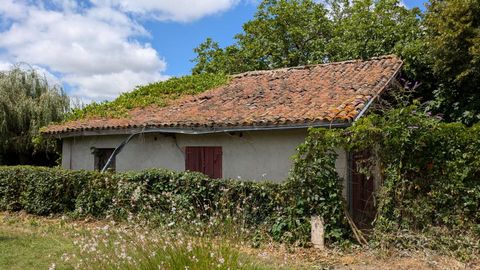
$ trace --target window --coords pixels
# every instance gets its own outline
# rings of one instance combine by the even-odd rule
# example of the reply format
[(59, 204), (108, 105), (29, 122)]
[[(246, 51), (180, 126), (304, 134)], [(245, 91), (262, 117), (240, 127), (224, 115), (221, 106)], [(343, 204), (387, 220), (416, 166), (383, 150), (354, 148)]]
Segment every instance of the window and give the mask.
[(222, 178), (222, 147), (186, 147), (185, 156), (185, 169), (191, 171), (195, 171), (203, 173), (208, 176), (212, 178)]
[[(95, 157), (94, 160), (95, 170), (101, 171), (105, 165), (115, 149), (113, 148), (95, 148), (93, 152)], [(115, 171), (116, 168), (115, 159), (114, 157), (108, 168), (108, 170)]]

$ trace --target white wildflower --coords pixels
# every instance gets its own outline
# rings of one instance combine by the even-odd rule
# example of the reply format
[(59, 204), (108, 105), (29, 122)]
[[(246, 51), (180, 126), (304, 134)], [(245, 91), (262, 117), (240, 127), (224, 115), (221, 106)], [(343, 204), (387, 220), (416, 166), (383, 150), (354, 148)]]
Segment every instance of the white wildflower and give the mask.
[(140, 198), (141, 192), (141, 188), (139, 185), (134, 191), (132, 195), (131, 200), (135, 202), (139, 200)]

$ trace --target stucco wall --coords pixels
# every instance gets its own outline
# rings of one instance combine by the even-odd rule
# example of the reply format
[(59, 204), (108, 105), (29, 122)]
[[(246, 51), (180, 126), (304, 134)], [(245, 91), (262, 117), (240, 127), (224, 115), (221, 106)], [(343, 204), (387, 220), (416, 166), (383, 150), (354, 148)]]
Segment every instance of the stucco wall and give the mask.
[[(179, 134), (174, 135), (154, 134), (147, 134), (136, 137), (129, 143), (117, 157), (116, 162), (117, 171), (139, 170), (147, 168), (165, 168), (183, 171), (185, 167), (184, 146), (221, 146), (223, 150), (223, 178), (266, 180), (282, 181), (286, 178), (292, 165), (291, 157), (295, 152), (295, 148), (305, 140), (306, 130), (300, 130), (268, 131), (259, 131), (230, 134), (189, 135)], [(64, 168), (94, 170), (94, 157), (91, 151), (91, 147), (102, 148), (116, 148), (127, 136), (123, 135), (115, 136), (95, 136), (68, 138), (63, 140), (63, 154), (62, 164)], [(338, 150), (339, 157), (336, 164), (340, 176), (346, 179), (347, 171), (347, 157), (344, 150)]]

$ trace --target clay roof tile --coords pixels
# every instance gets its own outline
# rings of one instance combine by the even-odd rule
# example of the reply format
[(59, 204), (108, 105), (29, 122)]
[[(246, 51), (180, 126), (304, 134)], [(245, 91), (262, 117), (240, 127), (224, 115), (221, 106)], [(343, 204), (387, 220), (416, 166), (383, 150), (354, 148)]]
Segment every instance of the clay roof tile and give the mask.
[(365, 60), (357, 60), (264, 71), (255, 71), (234, 75), (228, 85), (216, 88), (200, 94), (179, 99), (166, 107), (160, 107), (153, 105), (143, 108), (135, 108), (129, 112), (129, 117), (122, 119), (106, 118), (82, 119), (60, 124), (50, 125), (41, 132), (48, 134), (56, 134), (98, 129), (123, 129), (133, 127), (193, 127), (256, 126), (262, 125), (279, 126), (295, 123), (307, 124), (316, 122), (349, 121), (355, 119), (370, 99), (374, 98), (388, 87), (388, 83), (394, 78), (401, 67), (402, 62), (398, 57), (391, 55)]

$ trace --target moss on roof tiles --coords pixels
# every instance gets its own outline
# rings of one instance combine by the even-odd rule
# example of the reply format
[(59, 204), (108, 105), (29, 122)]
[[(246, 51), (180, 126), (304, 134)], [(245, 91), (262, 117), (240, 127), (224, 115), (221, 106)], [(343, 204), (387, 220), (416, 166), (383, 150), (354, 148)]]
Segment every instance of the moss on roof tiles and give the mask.
[(72, 112), (66, 120), (69, 121), (97, 117), (121, 118), (128, 117), (128, 112), (135, 108), (140, 108), (152, 105), (156, 105), (160, 107), (166, 106), (171, 101), (187, 95), (193, 95), (227, 84), (229, 80), (229, 76), (221, 74), (199, 74), (180, 77), (174, 77), (164, 81), (155, 82), (147, 85), (135, 87), (134, 91), (122, 93), (119, 97), (112, 101), (106, 101), (98, 103), (94, 102)]

